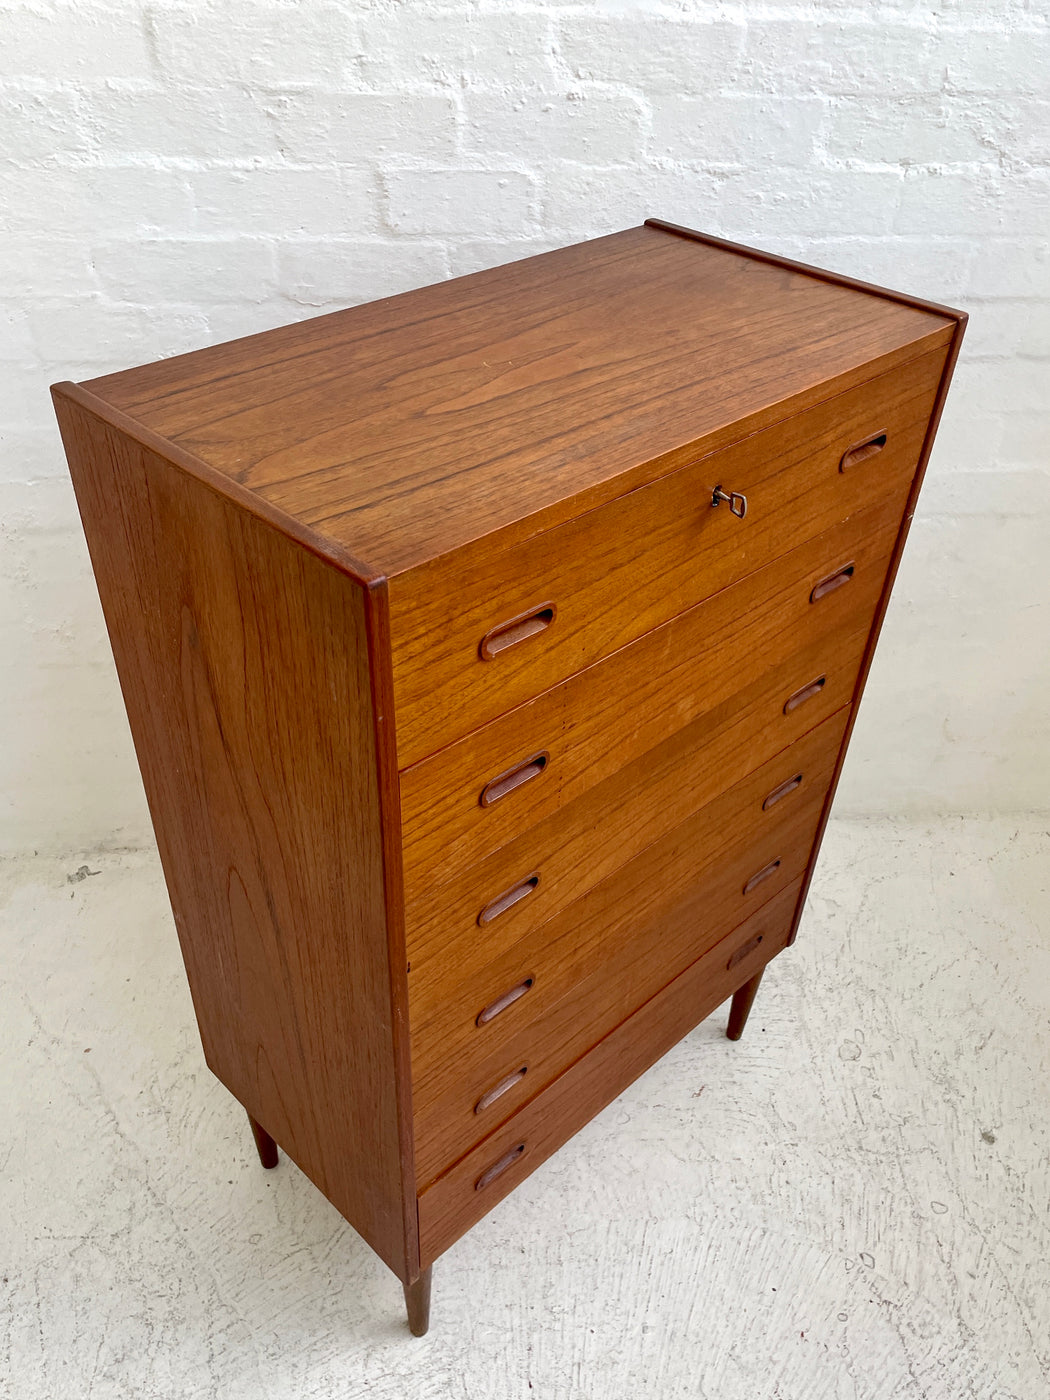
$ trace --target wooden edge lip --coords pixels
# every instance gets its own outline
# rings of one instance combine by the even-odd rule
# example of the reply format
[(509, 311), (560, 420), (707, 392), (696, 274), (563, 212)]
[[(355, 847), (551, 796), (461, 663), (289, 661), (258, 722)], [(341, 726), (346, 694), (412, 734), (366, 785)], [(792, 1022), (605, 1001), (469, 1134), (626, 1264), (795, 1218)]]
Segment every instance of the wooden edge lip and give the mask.
[(389, 985), (390, 1030), (395, 1068), (395, 1110), (398, 1124), (401, 1212), (404, 1250), (402, 1282), (409, 1282), (420, 1270), (420, 1247), (415, 1153), (402, 861), (400, 839), (400, 790), (396, 748), (395, 717), (389, 636), (389, 596), (386, 579), (374, 579), (363, 589), (375, 752)]
[(705, 233), (655, 217), (645, 218), (643, 226), (652, 228), (697, 241), (756, 260), (773, 264), (830, 282), (965, 324), (967, 313), (951, 307), (874, 284), (763, 250)]
[(193, 453), (149, 428), (73, 381), (61, 381), (50, 386), (53, 400), (62, 397), (74, 403), (135, 441), (141, 446), (176, 465), (216, 493), (235, 501), (250, 513), (291, 538), (311, 553), (337, 568), (362, 586), (370, 587), (384, 579), (383, 572), (358, 559), (338, 543), (260, 497), (256, 492), (224, 474)]
[(965, 313), (957, 313), (958, 317), (945, 359), (921, 454), (903, 514), (896, 541), (862, 659), (850, 705), (850, 712), (823, 806), (792, 920), (787, 946), (792, 946), (796, 940), (811, 882), (837, 789), (860, 703), (909, 531), (949, 388), (960, 351), (968, 318)]

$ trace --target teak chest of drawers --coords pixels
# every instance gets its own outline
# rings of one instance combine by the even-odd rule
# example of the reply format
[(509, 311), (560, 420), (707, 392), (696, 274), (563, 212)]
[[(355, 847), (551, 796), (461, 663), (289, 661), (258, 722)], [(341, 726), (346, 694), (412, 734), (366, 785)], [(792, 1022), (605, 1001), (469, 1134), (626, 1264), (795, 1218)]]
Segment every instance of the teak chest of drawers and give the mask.
[(961, 337), (962, 314), (654, 221), (635, 229), (347, 311), (53, 392), (137, 750), (208, 1064), (247, 1109), (265, 1165), (283, 1148), (403, 1281), (413, 1331), (426, 1330), (431, 1262), (688, 1030), (732, 995), (729, 1035), (738, 1037), (766, 963), (793, 940), (848, 737)]

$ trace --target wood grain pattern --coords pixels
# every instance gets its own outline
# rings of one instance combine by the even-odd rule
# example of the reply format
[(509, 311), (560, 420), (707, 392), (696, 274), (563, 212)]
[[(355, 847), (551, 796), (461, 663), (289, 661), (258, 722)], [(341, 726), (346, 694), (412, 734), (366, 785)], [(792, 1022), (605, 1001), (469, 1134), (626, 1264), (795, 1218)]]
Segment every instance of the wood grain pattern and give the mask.
[(965, 313), (941, 303), (823, 268), (735, 241), (726, 239), (655, 217), (645, 219), (645, 226), (665, 231), (701, 244), (791, 272), (799, 272), (813, 278), (894, 302), (899, 305), (940, 316), (951, 322), (966, 321)]
[[(625, 765), (569, 805), (558, 810), (447, 883), (430, 883), (406, 908), (406, 947), (410, 964), (409, 991), (412, 1021), (419, 1024), (443, 997), (449, 977), (465, 975), (501, 953), (790, 744), (849, 702), (870, 624), (866, 615), (803, 649), (660, 744)], [(537, 879), (528, 896), (479, 926), (479, 905), (491, 895), (515, 888), (514, 879)], [(784, 714), (782, 701), (796, 689), (799, 679), (825, 670), (827, 678), (812, 700)]]
[(966, 313), (953, 311), (954, 322), (953, 333), (939, 383), (919, 462), (910, 488), (903, 518), (895, 541), (882, 592), (878, 602), (854, 693), (851, 715), (828, 791), (795, 914), (788, 946), (795, 941), (832, 806), (860, 704), (911, 525), (945, 402), (962, 344), (968, 319)]
[[(768, 959), (792, 940), (963, 330), (961, 313), (653, 220), (643, 227), (352, 310), (56, 391), (56, 404), (120, 674), (208, 1061), (247, 1108), (266, 1162), (281, 1145), (402, 1278), (413, 1331), (425, 1331), (432, 1259), (703, 1015), (734, 993), (734, 1034)], [(711, 505), (718, 488), (749, 503), (741, 519)]]
[[(438, 559), (391, 581), (391, 617), (399, 760), (404, 768), (618, 648), (877, 501), (897, 501), (899, 519), (920, 453), (945, 354), (939, 349), (552, 530), (507, 550), (493, 549), (489, 540)], [(484, 661), (479, 644), (493, 627), (543, 606), (557, 610), (543, 634)], [(888, 443), (878, 457), (844, 475), (838, 469), (845, 448), (876, 427), (885, 428)], [(723, 483), (747, 494), (748, 510), (744, 522), (711, 506), (714, 487)]]
[(944, 316), (643, 226), (492, 270), (89, 383), (91, 391), (367, 562), (377, 572), (392, 575), (494, 532), (532, 534), (846, 389), (947, 340), (952, 325)]
[[(404, 909), (404, 883), (397, 762), (389, 622), (389, 597), (386, 581), (373, 581), (365, 591), (369, 671), (376, 746), (376, 779), (378, 788), (385, 908), (386, 955), (389, 974), (393, 1045), (393, 1066), (399, 1142), (401, 1216), (408, 1283), (413, 1283), (419, 1269), (417, 1189), (414, 1172), (412, 1095)], [(429, 1276), (426, 1297), (429, 1317)]]
[[(647, 912), (657, 918), (682, 899), (705, 899), (710, 882), (699, 880), (719, 865), (740, 862), (740, 879), (734, 874), (725, 887), (727, 898), (743, 899), (743, 884), (757, 870), (781, 853), (768, 847), (788, 843), (807, 820), (797, 815), (818, 797), (820, 806), (848, 718), (844, 708), (721, 794), (541, 924), (494, 950), (480, 939), (474, 949), (436, 973), (426, 1005), (413, 999), (411, 1036), (416, 1109), (429, 1074), (455, 1061), (469, 1044), (492, 1044), (502, 1039), (511, 1027), (535, 1020), (582, 975), (645, 926)], [(477, 1012), (527, 977), (535, 981), (528, 995), (476, 1035)], [(806, 778), (802, 789), (777, 807), (762, 811), (763, 799), (786, 775), (802, 770)], [(751, 908), (768, 900), (772, 890), (758, 890)], [(684, 915), (683, 936), (690, 939), (696, 933)], [(672, 944), (668, 931), (664, 951), (669, 957)]]
[[(590, 789), (594, 785), (759, 678), (799, 648), (853, 620), (869, 619), (880, 592), (904, 502), (890, 499), (848, 520), (596, 664), (401, 774), (406, 901), (411, 905), (425, 886), (445, 882)], [(549, 756), (542, 774), (493, 806), (481, 807), (478, 796), (489, 780), (541, 752)], [(849, 559), (856, 565), (854, 581), (814, 605), (808, 602), (813, 583)]]
[[(539, 1096), (481, 1142), (419, 1196), (420, 1254), (425, 1264), (443, 1252), (699, 1022), (703, 1020), (785, 946), (799, 889), (798, 881), (683, 972), (567, 1070)], [(481, 1192), (473, 1185), (488, 1166), (521, 1141), (526, 1145), (521, 1159)], [(762, 931), (764, 940), (749, 956), (727, 971), (726, 965), (735, 947)]]
[[(513, 1070), (526, 1065), (529, 1073), (494, 1104), (486, 1119), (505, 1117), (710, 946), (803, 872), (847, 719), (842, 711), (712, 803), (482, 969), (450, 969), (444, 998), (426, 1020), (413, 1018), (412, 1039), (417, 1175), (422, 1187), (484, 1134), (488, 1122), (473, 1112), (479, 1096)], [(498, 1018), (479, 1028), (477, 1010), (528, 974), (534, 978), (533, 989)], [(761, 812), (762, 795), (796, 765), (805, 774), (803, 788), (767, 814)], [(782, 862), (775, 875), (759, 888), (745, 895), (747, 877), (776, 857)]]
[(404, 1141), (395, 1080), (398, 1054), (391, 979), (403, 981), (403, 962), (389, 959), (375, 721), (371, 692), (366, 591), (330, 566), (94, 417), (60, 390), (56, 405), (138, 755), (208, 1064), (265, 1130), (309, 1176), (390, 1266), (405, 1279), (418, 1270), (413, 1235), (406, 1235)]

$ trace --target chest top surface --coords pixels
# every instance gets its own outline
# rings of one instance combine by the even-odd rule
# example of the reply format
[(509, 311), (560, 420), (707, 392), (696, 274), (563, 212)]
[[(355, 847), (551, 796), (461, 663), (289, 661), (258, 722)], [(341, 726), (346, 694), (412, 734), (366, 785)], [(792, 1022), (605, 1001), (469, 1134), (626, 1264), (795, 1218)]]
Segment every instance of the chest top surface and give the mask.
[(542, 529), (680, 465), (668, 454), (713, 449), (843, 390), (948, 338), (954, 322), (937, 311), (656, 226), (645, 225), (554, 252), (91, 381), (86, 390), (264, 502), (359, 561), (368, 573), (394, 575), (527, 519)]

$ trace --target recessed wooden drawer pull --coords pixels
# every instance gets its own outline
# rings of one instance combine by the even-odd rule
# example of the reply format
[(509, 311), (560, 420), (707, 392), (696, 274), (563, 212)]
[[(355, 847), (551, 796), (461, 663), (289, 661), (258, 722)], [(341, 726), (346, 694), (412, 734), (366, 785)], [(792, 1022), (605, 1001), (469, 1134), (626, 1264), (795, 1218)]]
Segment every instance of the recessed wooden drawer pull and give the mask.
[(474, 1114), (480, 1114), (523, 1079), (527, 1073), (528, 1066), (523, 1066), (517, 1071), (507, 1076), (480, 1098), (475, 1106)]
[(762, 810), (766, 811), (801, 786), (803, 779), (802, 773), (798, 773), (780, 785), (768, 794), (762, 805)]
[(763, 940), (764, 935), (759, 933), (746, 942), (731, 955), (726, 965), (726, 970), (729, 970), (745, 958), (759, 946)]
[(485, 1171), (475, 1182), (475, 1190), (481, 1190), (493, 1181), (523, 1155), (526, 1149), (525, 1143), (521, 1143), (507, 1153)]
[(736, 492), (725, 492), (720, 484), (714, 488), (711, 505), (715, 507), (722, 503), (728, 503), (732, 514), (741, 520), (745, 518), (747, 512), (748, 504), (746, 495)]
[(549, 760), (549, 753), (542, 752), (525, 760), (491, 780), (482, 790), (479, 800), (482, 807), (489, 807), (519, 787), (542, 774)]
[(528, 977), (485, 1007), (476, 1018), (476, 1024), (480, 1026), (485, 1025), (508, 1008), (528, 992), (533, 985), (534, 978)]
[(500, 895), (485, 906), (478, 915), (477, 922), (480, 927), (485, 925), (532, 893), (539, 884), (540, 877), (538, 873), (528, 877)]
[(499, 624), (486, 633), (479, 645), (479, 653), (482, 660), (491, 660), (509, 648), (542, 632), (550, 626), (556, 615), (556, 604), (548, 602)]
[(743, 894), (746, 895), (774, 874), (781, 864), (781, 859), (776, 859), (764, 867), (749, 878), (743, 887)]
[(826, 683), (826, 676), (822, 675), (795, 692), (785, 701), (783, 708), (783, 714), (788, 715), (801, 705), (821, 692)]
[(855, 573), (855, 563), (850, 563), (818, 582), (813, 588), (810, 595), (810, 602), (814, 603), (839, 588), (849, 583)]
[(886, 445), (888, 436), (887, 432), (882, 431), (860, 442), (852, 445), (846, 451), (840, 461), (839, 470), (843, 472), (869, 459), (881, 451)]

